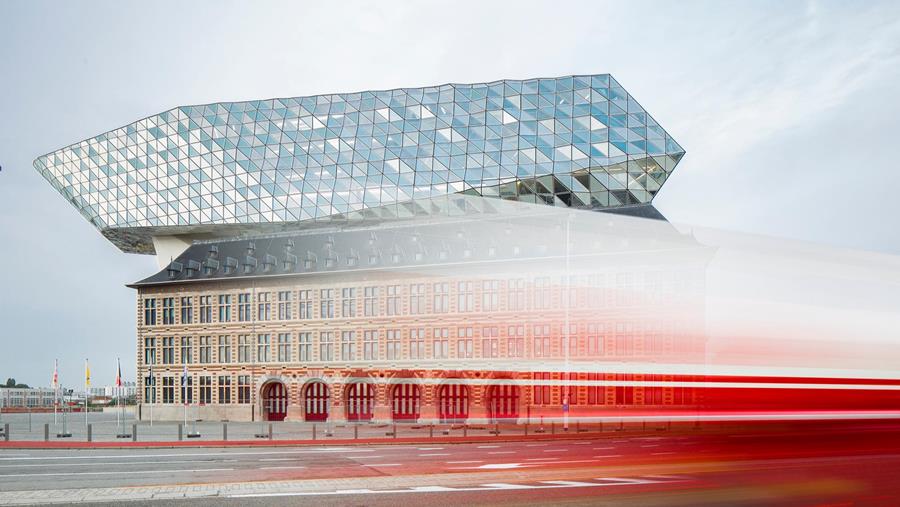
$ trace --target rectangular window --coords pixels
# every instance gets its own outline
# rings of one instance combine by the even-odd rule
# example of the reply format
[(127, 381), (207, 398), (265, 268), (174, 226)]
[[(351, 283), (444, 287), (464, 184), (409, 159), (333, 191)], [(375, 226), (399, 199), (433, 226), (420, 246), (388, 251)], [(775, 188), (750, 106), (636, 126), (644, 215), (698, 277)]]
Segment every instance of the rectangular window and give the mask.
[(457, 333), (457, 358), (473, 358), (473, 328), (469, 327), (459, 327)]
[(291, 297), (292, 293), (289, 291), (278, 291), (278, 320), (290, 320), (292, 312), (291, 311)]
[(534, 309), (538, 310), (551, 308), (551, 292), (550, 277), (540, 277), (535, 279), (534, 284)]
[(550, 380), (550, 372), (534, 372), (533, 377), (536, 382), (533, 386), (533, 397), (535, 405), (551, 405), (551, 400), (550, 385), (545, 385), (541, 382)]
[(151, 337), (152, 338), (144, 338), (144, 364), (148, 365), (152, 365), (156, 364), (156, 339)]
[[(601, 332), (600, 332), (602, 325), (598, 324), (589, 324), (587, 331), (587, 355), (594, 358), (601, 356), (603, 352)], [(661, 349), (656, 349), (660, 352), (661, 352)]]
[(175, 319), (174, 298), (170, 297), (162, 298), (162, 315), (163, 325), (175, 325)]
[(379, 295), (379, 287), (364, 287), (364, 315), (368, 317), (379, 315), (379, 303), (378, 299)]
[(180, 297), (181, 315), (181, 324), (193, 324), (193, 314), (192, 297)]
[(157, 401), (156, 397), (155, 380), (152, 376), (146, 376), (144, 379), (144, 396), (143, 401), (147, 403), (156, 403)]
[(526, 284), (524, 279), (512, 279), (507, 281), (507, 309), (510, 311), (522, 311), (526, 310), (527, 300)]
[(291, 337), (290, 333), (278, 333), (278, 362), (291, 362), (291, 342), (290, 344)]
[(507, 357), (525, 357), (525, 325), (512, 325), (508, 327), (507, 336)]
[(433, 331), (433, 344), (432, 351), (434, 359), (445, 359), (449, 357), (449, 328), (435, 328)]
[(144, 301), (144, 325), (149, 326), (156, 325), (156, 300), (152, 298), (145, 298)]
[(312, 335), (308, 332), (302, 332), (298, 334), (298, 361), (312, 361)]
[(462, 281), (457, 283), (457, 312), (469, 312), (474, 311), (474, 301), (473, 284), (469, 281)]
[(192, 352), (191, 337), (180, 337), (180, 358), (181, 364), (192, 364)]
[(174, 337), (162, 337), (162, 364), (174, 364)]
[(199, 362), (203, 364), (212, 363), (212, 357), (211, 336), (200, 336), (199, 339)]
[(356, 316), (356, 288), (341, 288), (342, 304), (342, 318), (351, 318)]
[(533, 329), (533, 357), (537, 358), (544, 357), (551, 357), (550, 327), (547, 323), (543, 325), (535, 325)]
[(271, 305), (271, 294), (268, 292), (262, 292), (257, 294), (257, 300), (258, 304), (257, 313), (257, 321), (265, 321), (272, 320)]
[(270, 334), (259, 334), (257, 337), (257, 352), (256, 361), (260, 363), (269, 362), (270, 360)]
[(218, 337), (218, 352), (217, 361), (220, 363), (231, 363), (232, 361), (231, 345), (230, 336), (223, 335)]
[(356, 339), (354, 331), (343, 331), (341, 337), (341, 361), (352, 361), (356, 360)]
[(481, 311), (495, 311), (499, 310), (499, 303), (500, 295), (499, 290), (500, 282), (497, 280), (486, 280), (482, 282), (482, 300)]
[(249, 404), (251, 391), (250, 386), (250, 375), (239, 375), (238, 378), (237, 388), (238, 392), (238, 404)]
[(320, 289), (320, 318), (324, 319), (327, 318), (334, 318), (334, 289)]
[(495, 358), (499, 357), (499, 328), (495, 326), (491, 326), (482, 328), (482, 358)]
[(333, 361), (334, 355), (334, 333), (324, 331), (319, 333), (319, 361)]
[(364, 360), (374, 360), (378, 358), (377, 354), (378, 338), (378, 330), (368, 330), (364, 332), (363, 346), (364, 356)]
[(200, 309), (199, 307), (200, 315), (200, 323), (212, 323), (212, 297), (207, 295), (208, 296), (200, 296)]
[(251, 293), (239, 293), (238, 296), (238, 320), (241, 322), (247, 322), (251, 321), (252, 317), (251, 310)]
[(171, 404), (175, 402), (175, 389), (174, 391), (175, 378), (170, 376), (162, 377), (162, 402), (167, 404)]
[(432, 313), (445, 313), (449, 312), (449, 283), (445, 282), (433, 284), (433, 302)]
[(401, 340), (400, 338), (401, 334), (400, 330), (390, 329), (386, 333), (386, 354), (388, 360), (396, 360), (401, 358)]
[(223, 404), (229, 404), (232, 402), (231, 393), (231, 376), (218, 376), (218, 403)]
[(409, 344), (410, 348), (410, 353), (409, 355), (411, 359), (425, 359), (425, 328), (416, 328), (410, 330), (410, 340)]
[(182, 403), (187, 404), (193, 403), (194, 399), (193, 378), (189, 375), (185, 376), (183, 375), (180, 377), (181, 381), (181, 399)]
[(386, 314), (389, 316), (400, 315), (400, 285), (393, 285), (391, 286), (387, 286), (386, 291)]
[(426, 298), (425, 289), (425, 284), (410, 284), (410, 314), (416, 315), (426, 313), (425, 298)]
[(231, 321), (231, 303), (232, 305), (231, 295), (218, 295), (218, 321), (222, 323)]
[(248, 363), (252, 362), (252, 350), (251, 352), (252, 344), (252, 339), (250, 335), (238, 335), (238, 363)]
[(299, 309), (298, 314), (298, 319), (312, 319), (313, 309), (312, 290), (302, 290), (298, 292)]
[(212, 376), (200, 376), (199, 379), (199, 402), (202, 404), (207, 404), (212, 403)]

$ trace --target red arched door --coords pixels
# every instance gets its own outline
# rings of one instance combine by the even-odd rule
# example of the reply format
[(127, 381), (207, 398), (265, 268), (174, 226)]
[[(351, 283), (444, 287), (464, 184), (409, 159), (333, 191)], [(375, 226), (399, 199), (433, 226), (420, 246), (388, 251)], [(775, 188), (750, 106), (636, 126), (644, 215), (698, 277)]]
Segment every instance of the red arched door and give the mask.
[(351, 382), (347, 388), (347, 417), (348, 421), (369, 421), (373, 418), (375, 398), (375, 386), (369, 382)]
[(466, 385), (458, 384), (445, 384), (440, 386), (438, 394), (439, 410), (439, 417), (441, 422), (463, 422), (468, 419), (469, 413), (469, 390)]
[(329, 391), (328, 387), (324, 382), (318, 381), (308, 382), (304, 389), (305, 411), (305, 421), (324, 421), (328, 419)]
[(510, 419), (514, 420), (518, 418), (519, 398), (519, 386), (508, 384), (490, 386), (488, 394), (488, 406), (490, 418), (494, 421)]
[(288, 399), (287, 390), (284, 384), (276, 381), (268, 383), (263, 387), (262, 396), (264, 420), (269, 421), (283, 421), (287, 414), (287, 407)]
[(392, 392), (392, 418), (396, 421), (416, 421), (420, 415), (420, 389), (417, 384), (403, 383), (394, 386)]

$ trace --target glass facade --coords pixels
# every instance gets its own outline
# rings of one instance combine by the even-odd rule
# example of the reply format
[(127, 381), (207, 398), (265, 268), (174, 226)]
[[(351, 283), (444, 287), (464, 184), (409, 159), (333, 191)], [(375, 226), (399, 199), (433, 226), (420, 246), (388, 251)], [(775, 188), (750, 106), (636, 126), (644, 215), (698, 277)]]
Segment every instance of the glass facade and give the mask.
[(125, 252), (154, 253), (150, 235), (184, 233), (214, 225), (285, 224), (344, 215), (412, 200), (459, 193), (569, 207), (597, 209), (649, 203), (685, 152), (609, 74), (547, 79), (505, 80), (480, 84), (449, 84), (440, 86), (178, 107), (37, 158), (33, 165), (84, 216)]

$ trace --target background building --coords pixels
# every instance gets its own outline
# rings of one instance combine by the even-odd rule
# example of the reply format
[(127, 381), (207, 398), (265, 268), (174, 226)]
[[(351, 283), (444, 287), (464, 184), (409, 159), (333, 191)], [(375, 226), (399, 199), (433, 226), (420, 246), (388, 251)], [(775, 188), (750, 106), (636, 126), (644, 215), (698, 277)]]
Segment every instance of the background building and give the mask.
[(341, 94), (179, 107), (37, 158), (34, 167), (113, 243), (125, 252), (155, 253), (162, 271), (131, 286), (138, 290), (138, 391), (143, 403), (160, 404), (157, 417), (179, 417), (178, 403), (199, 404), (204, 419), (508, 420), (572, 412), (588, 418), (600, 407), (687, 406), (694, 402), (673, 376), (646, 365), (675, 358), (703, 360), (701, 337), (704, 248), (668, 225), (650, 203), (685, 152), (612, 77), (603, 74)]

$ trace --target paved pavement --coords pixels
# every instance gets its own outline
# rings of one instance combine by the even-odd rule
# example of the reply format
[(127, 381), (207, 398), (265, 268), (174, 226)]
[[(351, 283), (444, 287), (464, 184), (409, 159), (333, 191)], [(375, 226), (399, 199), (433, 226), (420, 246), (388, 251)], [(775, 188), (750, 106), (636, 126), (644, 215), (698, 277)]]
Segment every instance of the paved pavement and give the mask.
[(888, 500), (900, 498), (900, 487), (894, 479), (900, 470), (900, 426), (873, 424), (777, 429), (757, 433), (641, 436), (617, 435), (581, 439), (436, 445), (392, 445), (190, 449), (0, 450), (0, 505), (92, 502), (102, 506), (131, 501), (164, 505), (165, 499), (181, 499), (178, 505), (343, 505), (349, 503), (372, 505), (395, 505), (398, 501), (413, 505), (470, 504), (598, 504), (602, 499), (616, 504), (654, 505), (790, 505), (852, 499), (856, 504), (889, 505)]

